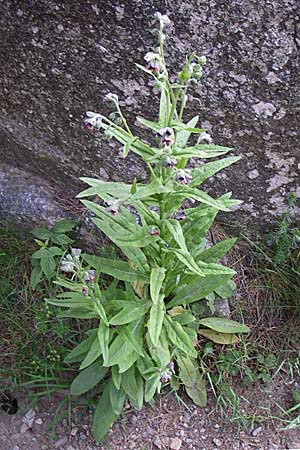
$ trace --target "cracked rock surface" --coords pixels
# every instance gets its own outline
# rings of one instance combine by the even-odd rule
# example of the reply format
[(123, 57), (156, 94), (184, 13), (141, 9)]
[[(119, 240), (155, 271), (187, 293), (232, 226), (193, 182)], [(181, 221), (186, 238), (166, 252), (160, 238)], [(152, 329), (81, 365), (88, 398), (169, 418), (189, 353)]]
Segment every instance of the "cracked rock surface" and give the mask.
[[(69, 196), (75, 195), (82, 187), (78, 181), (78, 176), (90, 176), (113, 180), (143, 180), (148, 176), (145, 168), (133, 154), (124, 160), (119, 145), (112, 141), (106, 141), (97, 135), (87, 135), (81, 128), (82, 114), (87, 110), (109, 112), (102, 98), (109, 92), (115, 92), (123, 102), (128, 121), (136, 133), (140, 135), (145, 132), (135, 122), (136, 115), (142, 115), (154, 120), (157, 109), (157, 102), (151, 80), (134, 66), (135, 61), (143, 65), (143, 56), (156, 44), (153, 32), (153, 13), (158, 10), (170, 17), (174, 24), (166, 45), (171, 74), (177, 72), (187, 53), (194, 51), (207, 56), (202, 83), (190, 91), (186, 119), (199, 113), (201, 125), (214, 137), (214, 143), (233, 147), (243, 158), (234, 168), (229, 168), (206, 184), (206, 190), (213, 196), (232, 190), (235, 197), (242, 199), (245, 203), (237, 210), (223, 219), (231, 223), (256, 227), (266, 225), (282, 212), (286, 195), (292, 191), (300, 194), (299, 179), (298, 121), (300, 116), (299, 77), (299, 6), (297, 0), (231, 0), (149, 1), (134, 0), (128, 1), (79, 0), (71, 3), (41, 0), (24, 2), (8, 0), (1, 3), (0, 30), (2, 44), (0, 50), (1, 73), (0, 138), (0, 180), (7, 180), (6, 174), (14, 172), (21, 183), (29, 179), (36, 185), (29, 202), (22, 204), (28, 215), (36, 216), (35, 204), (40, 205), (38, 179), (52, 191), (67, 192)], [(15, 182), (11, 181), (10, 203), (20, 202)], [(4, 192), (0, 181), (0, 193)], [(7, 211), (0, 213), (6, 218)]]

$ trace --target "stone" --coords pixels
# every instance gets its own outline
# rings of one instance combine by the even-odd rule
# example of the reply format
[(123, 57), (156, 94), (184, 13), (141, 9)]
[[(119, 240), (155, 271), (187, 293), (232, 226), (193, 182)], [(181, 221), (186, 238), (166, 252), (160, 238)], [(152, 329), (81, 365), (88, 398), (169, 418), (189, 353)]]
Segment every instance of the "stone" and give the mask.
[[(83, 132), (81, 124), (85, 110), (98, 110), (109, 115), (110, 109), (102, 100), (108, 92), (115, 92), (124, 103), (124, 112), (135, 133), (141, 135), (148, 142), (155, 142), (153, 134), (137, 125), (135, 116), (142, 115), (149, 119), (155, 119), (157, 111), (157, 100), (153, 98), (152, 81), (134, 66), (135, 61), (142, 64), (145, 53), (156, 44), (153, 34), (153, 12), (158, 8), (156, 0), (124, 2), (117, 0), (106, 10), (97, 5), (88, 4), (83, 15), (81, 0), (71, 8), (45, 0), (41, 0), (38, 8), (32, 9), (30, 2), (20, 2), (16, 9), (11, 2), (4, 2), (1, 9), (0, 26), (1, 41), (5, 43), (5, 50), (0, 57), (2, 90), (0, 116), (0, 218), (2, 224), (13, 221), (29, 228), (35, 223), (53, 223), (60, 215), (78, 208), (78, 202), (73, 197), (86, 186), (78, 180), (80, 176), (131, 181), (136, 177), (139, 181), (147, 178), (148, 170), (132, 152), (123, 159), (121, 144), (103, 139), (98, 133), (90, 134)], [(170, 72), (174, 72), (177, 62), (200, 47), (209, 62), (203, 69), (202, 83), (190, 90), (185, 118), (193, 117), (201, 111), (202, 126), (208, 126), (214, 143), (235, 148), (234, 153), (243, 157), (236, 165), (223, 171), (224, 175), (203, 186), (211, 195), (218, 196), (228, 191), (245, 202), (232, 213), (220, 216), (221, 220), (254, 228), (263, 227), (275, 220), (280, 209), (271, 200), (272, 194), (265, 189), (265, 180), (274, 178), (279, 169), (274, 166), (267, 166), (266, 151), (296, 158), (288, 166), (286, 176), (277, 193), (283, 201), (290, 191), (297, 188), (297, 178), (290, 175), (297, 170), (300, 155), (294, 142), (299, 141), (297, 99), (300, 74), (297, 57), (300, 39), (295, 38), (299, 0), (276, 0), (266, 3), (263, 11), (260, 0), (244, 0), (242, 8), (239, 0), (228, 2), (204, 2), (175, 0), (168, 3), (167, 12), (172, 22), (172, 31), (166, 42)], [(261, 175), (255, 184), (247, 175), (255, 166)], [(269, 141), (262, 137), (271, 132)]]
[(55, 441), (54, 446), (56, 449), (60, 449), (59, 448), (64, 446), (68, 442), (68, 438), (65, 436), (66, 437), (61, 437), (61, 438)]
[(252, 180), (252, 179), (256, 179), (259, 175), (259, 173), (257, 169), (253, 169), (252, 171), (248, 172), (247, 177), (248, 175), (248, 178)]
[(25, 423), (22, 423), (20, 427), (19, 432), (22, 434), (27, 433), (25, 432), (29, 430), (29, 426)]
[(294, 442), (290, 442), (288, 445), (288, 449), (291, 450), (300, 450), (300, 442), (292, 441)]
[(182, 440), (177, 437), (173, 438), (170, 439), (170, 443), (169, 445), (171, 450), (179, 450), (181, 448), (182, 444)]
[(221, 447), (222, 446), (222, 442), (218, 439), (216, 438), (215, 437), (212, 441), (214, 445), (218, 446), (216, 447)]
[(37, 418), (36, 420), (35, 418), (35, 423), (39, 425), (42, 425), (43, 424), (43, 420), (41, 418)]
[(261, 432), (262, 431), (262, 427), (260, 426), (259, 426), (255, 428), (251, 431), (251, 435), (254, 437), (257, 437)]

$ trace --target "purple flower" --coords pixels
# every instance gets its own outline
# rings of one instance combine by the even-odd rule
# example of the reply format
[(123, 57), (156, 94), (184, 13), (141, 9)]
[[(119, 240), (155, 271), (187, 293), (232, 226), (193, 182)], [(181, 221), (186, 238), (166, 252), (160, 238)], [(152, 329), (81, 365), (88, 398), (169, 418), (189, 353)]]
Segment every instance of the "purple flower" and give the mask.
[(166, 374), (163, 374), (160, 378), (161, 383), (167, 383), (171, 380), (172, 376), (170, 374), (164, 373)]
[(148, 52), (145, 56), (144, 59), (146, 62), (146, 68), (151, 71), (155, 74), (159, 74), (162, 71), (163, 67), (160, 55), (157, 53), (152, 52)]
[(95, 278), (95, 270), (89, 270), (84, 272), (84, 280), (86, 283), (90, 283), (94, 282)]
[(176, 166), (177, 165), (177, 161), (176, 158), (175, 158), (171, 156), (167, 156), (166, 158), (165, 165), (166, 168), (172, 168)]
[(157, 132), (158, 135), (161, 139), (161, 143), (166, 145), (169, 146), (174, 142), (174, 133), (172, 128), (168, 127), (161, 129)]
[(95, 131), (96, 129), (100, 129), (102, 124), (102, 115), (89, 111), (88, 110), (85, 114), (85, 119), (84, 117), (83, 124), (84, 128), (85, 128), (90, 131)]
[(174, 374), (175, 372), (175, 366), (173, 361), (170, 361), (167, 366)]
[(186, 216), (184, 211), (177, 211), (174, 216), (175, 219), (179, 221), (187, 219), (186, 218)]
[(192, 178), (191, 171), (187, 169), (186, 170), (180, 169), (177, 171), (176, 178), (176, 179), (180, 184), (185, 185), (189, 184), (192, 180)]
[(83, 286), (82, 289), (82, 294), (85, 296), (89, 295), (88, 294), (88, 287), (87, 286)]
[(160, 232), (158, 228), (154, 227), (152, 229), (151, 227), (150, 234), (150, 235), (155, 236), (161, 235), (160, 234)]

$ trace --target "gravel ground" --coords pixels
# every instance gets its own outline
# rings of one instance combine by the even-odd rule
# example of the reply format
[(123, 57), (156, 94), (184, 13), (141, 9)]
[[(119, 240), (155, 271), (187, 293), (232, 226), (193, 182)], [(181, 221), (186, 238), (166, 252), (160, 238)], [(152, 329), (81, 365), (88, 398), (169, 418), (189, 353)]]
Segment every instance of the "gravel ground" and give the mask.
[(241, 398), (240, 409), (241, 414), (252, 415), (253, 419), (239, 430), (236, 424), (230, 423), (228, 416), (222, 416), (215, 410), (215, 399), (211, 395), (206, 409), (197, 408), (184, 398), (184, 404), (178, 401), (173, 394), (163, 396), (158, 400), (153, 408), (147, 406), (138, 412), (128, 409), (124, 416), (116, 423), (110, 432), (106, 445), (97, 445), (91, 435), (91, 416), (84, 407), (72, 408), (71, 424), (64, 417), (58, 422), (52, 439), (51, 426), (55, 418), (55, 411), (63, 397), (58, 395), (49, 399), (41, 400), (33, 410), (25, 407), (25, 400), (19, 399), (21, 413), (10, 415), (0, 412), (0, 450), (46, 450), (50, 449), (71, 450), (166, 450), (267, 450), (300, 449), (300, 429), (284, 430), (281, 422), (269, 420), (255, 423), (255, 417), (266, 415), (267, 409), (269, 415), (276, 415), (276, 402), (280, 401), (281, 406), (288, 407), (290, 401), (287, 387), (282, 382), (240, 391)]

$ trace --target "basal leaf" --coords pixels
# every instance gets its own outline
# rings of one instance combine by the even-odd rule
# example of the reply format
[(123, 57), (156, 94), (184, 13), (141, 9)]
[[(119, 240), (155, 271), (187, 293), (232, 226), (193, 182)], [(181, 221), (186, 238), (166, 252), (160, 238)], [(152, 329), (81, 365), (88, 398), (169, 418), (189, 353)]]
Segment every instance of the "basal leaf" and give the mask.
[(80, 372), (78, 376), (74, 379), (71, 385), (70, 390), (71, 395), (81, 395), (86, 392), (90, 390), (100, 382), (105, 376), (108, 370), (102, 366), (102, 362), (98, 361), (92, 364), (88, 367)]
[(214, 330), (210, 329), (199, 329), (198, 332), (201, 335), (214, 342), (218, 344), (223, 344), (227, 345), (239, 342), (239, 338), (234, 334), (230, 333), (220, 333)]
[(96, 410), (94, 414), (93, 421), (93, 434), (97, 442), (102, 442), (109, 430), (114, 421), (116, 420), (117, 416), (113, 411), (110, 399), (110, 383), (111, 382), (107, 383), (103, 392), (97, 404)]
[(154, 346), (158, 345), (160, 335), (163, 322), (165, 313), (165, 308), (163, 300), (162, 300), (157, 303), (155, 303), (151, 306), (149, 319), (148, 324), (148, 328), (150, 336), (151, 339)]
[(216, 331), (220, 333), (245, 333), (250, 332), (250, 328), (245, 325), (235, 321), (229, 319), (218, 317), (208, 317), (210, 318), (200, 319), (199, 324), (207, 327)]
[(82, 362), (80, 366), (80, 370), (81, 370), (87, 367), (95, 361), (102, 353), (102, 351), (99, 342), (98, 337), (96, 337), (93, 342), (86, 356)]

